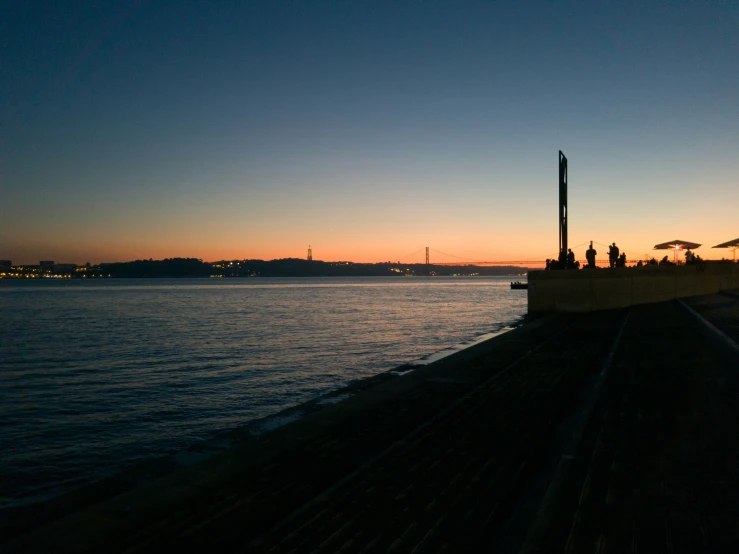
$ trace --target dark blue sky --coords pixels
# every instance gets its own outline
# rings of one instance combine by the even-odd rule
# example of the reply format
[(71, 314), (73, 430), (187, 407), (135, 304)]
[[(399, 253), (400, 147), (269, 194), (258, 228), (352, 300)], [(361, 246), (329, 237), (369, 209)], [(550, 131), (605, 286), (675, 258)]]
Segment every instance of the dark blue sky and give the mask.
[(559, 148), (570, 158), (572, 242), (618, 240), (641, 256), (652, 243), (678, 238), (714, 244), (737, 236), (736, 192), (739, 186), (739, 4), (735, 2), (87, 2), (15, 2), (0, 21), (1, 65), (0, 173), (4, 213), (0, 226), (0, 257), (29, 262), (43, 258), (77, 262), (181, 255), (205, 258), (302, 256), (309, 242), (321, 259), (379, 260), (393, 258), (426, 245), (475, 259), (518, 259), (556, 252), (556, 159)]

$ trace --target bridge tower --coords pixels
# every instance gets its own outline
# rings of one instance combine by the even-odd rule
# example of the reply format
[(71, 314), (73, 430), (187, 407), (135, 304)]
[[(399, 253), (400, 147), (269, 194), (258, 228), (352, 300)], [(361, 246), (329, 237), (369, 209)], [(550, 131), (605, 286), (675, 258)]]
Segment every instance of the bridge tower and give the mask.
[(307, 259), (308, 261), (312, 261), (313, 259), (311, 246), (309, 244), (307, 255)]
[(429, 273), (430, 258), (429, 255), (429, 247), (426, 247), (426, 257), (425, 261), (426, 267), (426, 274), (428, 277)]
[(566, 259), (568, 247), (567, 206), (567, 180), (568, 174), (567, 163), (567, 159), (560, 149), (559, 154), (559, 243), (560, 259)]

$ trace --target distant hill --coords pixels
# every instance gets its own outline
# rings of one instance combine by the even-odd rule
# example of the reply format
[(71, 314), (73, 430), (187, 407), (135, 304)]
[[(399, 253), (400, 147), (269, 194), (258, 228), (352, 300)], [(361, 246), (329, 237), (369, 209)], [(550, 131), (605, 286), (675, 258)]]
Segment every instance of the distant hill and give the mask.
[(161, 260), (138, 260), (129, 262), (113, 263), (104, 263), (99, 265), (101, 273), (108, 274), (112, 277), (207, 277), (212, 274), (212, 265), (193, 258), (172, 258)]
[(434, 275), (441, 276), (464, 275), (507, 275), (527, 272), (527, 268), (511, 266), (498, 267), (467, 265), (448, 265), (402, 264), (395, 262), (365, 263), (311, 261), (295, 258), (289, 258), (273, 260), (225, 260), (211, 263), (192, 258), (173, 258), (161, 260), (139, 260), (128, 262), (99, 264), (100, 272), (113, 277), (131, 278), (136, 277), (207, 277), (211, 276), (234, 277), (312, 277), (335, 276), (373, 276)]

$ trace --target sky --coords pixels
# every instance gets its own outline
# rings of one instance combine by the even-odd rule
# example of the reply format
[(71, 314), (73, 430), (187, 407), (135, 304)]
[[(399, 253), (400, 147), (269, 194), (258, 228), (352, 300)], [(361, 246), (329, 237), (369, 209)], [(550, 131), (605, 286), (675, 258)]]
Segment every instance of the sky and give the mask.
[(739, 1), (658, 2), (374, 1), (65, 1), (12, 2), (0, 20), (0, 259), (29, 264), (41, 259), (77, 263), (192, 256), (203, 260), (305, 257), (310, 243), (315, 259), (370, 262), (402, 259), (428, 245), (439, 262), (441, 251), (468, 260), (522, 260), (555, 256), (558, 248), (558, 150), (569, 158), (569, 244), (616, 242), (629, 258), (643, 258), (656, 243), (679, 239), (705, 244), (697, 253), (709, 259), (732, 253), (706, 247), (739, 237)]

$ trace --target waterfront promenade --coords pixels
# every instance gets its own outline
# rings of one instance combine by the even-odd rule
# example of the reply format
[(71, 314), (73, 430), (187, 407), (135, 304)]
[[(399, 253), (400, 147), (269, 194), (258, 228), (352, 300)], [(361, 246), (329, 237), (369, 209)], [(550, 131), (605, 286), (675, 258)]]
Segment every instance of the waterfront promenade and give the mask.
[(733, 292), (586, 314), (557, 314), (531, 321), (513, 331), (401, 377), (393, 377), (346, 400), (265, 435), (246, 439), (243, 446), (101, 502), (77, 502), (66, 516), (62, 506), (18, 536), (0, 544), (2, 552), (193, 551), (290, 552), (739, 552), (739, 350), (739, 294)]

